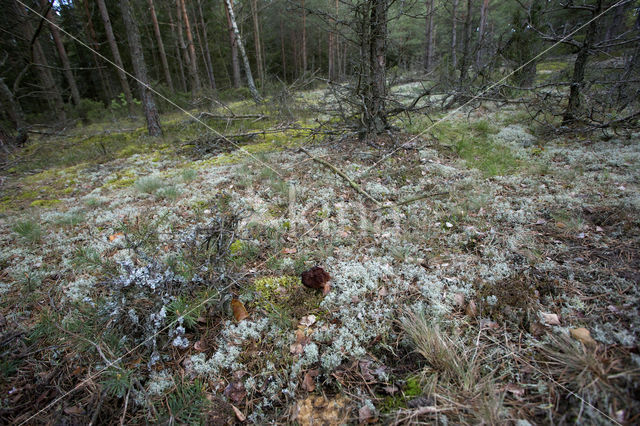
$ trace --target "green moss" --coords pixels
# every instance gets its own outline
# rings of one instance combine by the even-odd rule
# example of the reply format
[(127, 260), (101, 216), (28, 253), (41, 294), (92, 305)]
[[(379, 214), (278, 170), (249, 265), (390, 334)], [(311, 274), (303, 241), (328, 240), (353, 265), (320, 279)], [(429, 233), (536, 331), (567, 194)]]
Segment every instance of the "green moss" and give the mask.
[(379, 410), (383, 413), (391, 413), (403, 408), (407, 408), (407, 402), (410, 400), (423, 394), (423, 390), (421, 386), (419, 378), (413, 375), (406, 380), (406, 384), (402, 392), (399, 392), (394, 395), (390, 395), (385, 397)]
[(271, 276), (257, 279), (254, 283), (253, 289), (254, 291), (254, 306), (265, 311), (270, 315), (276, 317), (277, 320), (288, 324), (293, 320), (312, 313), (321, 318), (324, 314), (324, 311), (320, 310), (319, 306), (323, 299), (322, 293), (308, 289), (302, 285), (300, 277), (287, 275), (281, 276)]
[(235, 240), (231, 245), (229, 249), (230, 249), (230, 254), (235, 255), (243, 251), (245, 244), (243, 241), (239, 240)]
[(53, 207), (61, 203), (61, 200), (53, 199), (49, 200), (37, 200), (33, 201), (30, 205), (33, 207), (39, 207), (48, 208)]

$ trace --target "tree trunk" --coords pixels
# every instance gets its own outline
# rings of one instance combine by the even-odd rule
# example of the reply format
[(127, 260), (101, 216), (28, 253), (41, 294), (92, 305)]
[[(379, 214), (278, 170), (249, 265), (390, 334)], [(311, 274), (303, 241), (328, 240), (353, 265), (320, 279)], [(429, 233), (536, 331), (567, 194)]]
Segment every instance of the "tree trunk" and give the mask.
[(460, 64), (460, 83), (466, 80), (468, 74), (468, 70), (470, 62), (471, 50), (471, 31), (472, 9), (472, 0), (467, 0), (467, 7), (465, 19), (464, 28), (463, 49), (462, 56)]
[(174, 92), (174, 88), (172, 79), (162, 37), (156, 14), (153, 0), (148, 0), (149, 9), (158, 46), (161, 62), (165, 77), (165, 80), (171, 92)]
[(480, 70), (484, 65), (482, 57), (484, 48), (484, 39), (486, 27), (486, 23), (488, 14), (489, 0), (483, 0), (480, 12), (480, 23), (478, 29), (478, 46), (476, 58), (476, 69)]
[(425, 39), (425, 72), (430, 72), (433, 66), (434, 50), (434, 0), (426, 0), (426, 23), (425, 30), (426, 28)]
[(287, 69), (286, 54), (284, 40), (284, 26), (283, 21), (281, 16), (280, 18), (280, 33), (281, 55), (283, 74), (283, 80), (287, 82)]
[(66, 120), (66, 115), (64, 109), (64, 102), (59, 91), (43, 50), (27, 16), (26, 17), (21, 6), (14, 2), (16, 14), (19, 18), (22, 32), (27, 40), (32, 44), (28, 46), (31, 62), (36, 66), (36, 71), (40, 80), (44, 94), (50, 109), (59, 115), (60, 120)]
[(197, 69), (197, 58), (196, 56), (192, 32), (189, 18), (185, 4), (185, 0), (177, 0), (178, 4), (185, 27), (187, 37), (189, 57), (190, 59), (189, 66), (192, 82), (192, 90), (196, 93), (200, 92), (201, 88), (201, 84)]
[(264, 85), (264, 67), (262, 51), (262, 42), (260, 34), (260, 28), (257, 10), (257, 0), (251, 0), (251, 10), (253, 23), (254, 33), (254, 42), (255, 48), (258, 77), (262, 88)]
[(302, 2), (302, 67), (303, 75), (307, 70), (307, 53), (306, 30), (306, 17), (305, 0), (301, 0)]
[(229, 16), (233, 30), (235, 34), (238, 47), (244, 64), (245, 72), (249, 89), (253, 97), (256, 102), (260, 102), (261, 98), (255, 86), (249, 62), (236, 21), (234, 13), (231, 2), (231, 0), (225, 0), (226, 5), (229, 13)]
[(9, 88), (5, 83), (4, 79), (0, 76), (0, 102), (8, 116), (9, 120), (13, 123), (15, 129), (19, 132), (25, 129), (26, 123), (22, 108), (19, 102)]
[(103, 20), (106, 36), (117, 68), (117, 72), (121, 85), (121, 87), (125, 97), (130, 115), (135, 115), (135, 111), (134, 107), (133, 98), (130, 87), (128, 83), (122, 60), (120, 54), (113, 32), (108, 12), (104, 0), (96, 0)]
[(238, 54), (238, 49), (236, 35), (232, 24), (231, 17), (229, 11), (229, 7), (226, 1), (223, 1), (225, 13), (227, 18), (229, 35), (231, 54), (232, 64), (233, 80), (233, 84), (234, 88), (239, 88), (241, 85), (240, 66)]
[(203, 34), (203, 43), (205, 52), (204, 53), (205, 62), (207, 66), (208, 75), (211, 88), (215, 91), (217, 90), (213, 69), (206, 28), (200, 0), (197, 1), (200, 22)]
[(56, 25), (55, 17), (51, 10), (48, 0), (41, 0), (41, 4), (42, 8), (47, 10), (46, 18), (49, 20), (49, 28), (61, 61), (63, 67), (63, 71), (71, 92), (73, 103), (78, 106), (80, 102), (80, 94), (75, 79), (71, 70), (70, 62), (63, 43), (61, 35)]
[(452, 0), (452, 21), (451, 44), (451, 51), (452, 69), (456, 70), (457, 66), (457, 18), (456, 13), (457, 15), (457, 8), (459, 0)]
[(92, 54), (95, 66), (98, 72), (99, 79), (102, 86), (104, 99), (108, 102), (112, 99), (114, 95), (113, 90), (109, 81), (105, 76), (102, 67), (102, 61), (97, 54), (99, 50), (99, 46), (98, 44), (94, 26), (93, 26), (91, 14), (88, 7), (89, 0), (84, 0), (83, 4), (87, 20), (87, 26), (90, 42), (92, 49)]
[[(189, 58), (183, 36), (182, 32), (182, 28), (181, 19), (174, 23), (171, 11), (169, 9), (169, 14), (170, 24), (173, 29), (178, 35), (176, 42), (176, 58), (179, 66), (179, 70), (183, 89), (184, 93), (188, 91), (186, 75), (184, 70), (185, 64), (188, 64)], [(178, 18), (180, 18), (181, 14), (178, 7)]]
[(155, 103), (148, 81), (147, 71), (141, 42), (137, 24), (131, 14), (131, 10), (129, 0), (120, 0), (120, 7), (128, 38), (132, 63), (141, 94), (142, 104), (147, 124), (148, 132), (150, 136), (162, 136), (162, 131), (160, 125), (158, 112)]
[[(571, 83), (569, 99), (568, 104), (563, 116), (562, 125), (568, 125), (575, 121), (581, 105), (580, 96), (581, 89), (584, 83), (585, 69), (590, 53), (590, 49), (596, 39), (598, 22), (594, 19), (587, 27), (585, 38), (581, 46), (575, 61)], [(597, 0), (595, 7), (591, 12), (592, 18), (596, 16), (601, 12), (603, 0)]]
[(371, 6), (369, 37), (369, 62), (370, 76), (369, 93), (365, 100), (366, 109), (365, 114), (365, 122), (367, 134), (375, 133), (380, 134), (388, 128), (385, 110), (386, 84), (386, 55), (387, 33), (387, 0), (370, 0)]

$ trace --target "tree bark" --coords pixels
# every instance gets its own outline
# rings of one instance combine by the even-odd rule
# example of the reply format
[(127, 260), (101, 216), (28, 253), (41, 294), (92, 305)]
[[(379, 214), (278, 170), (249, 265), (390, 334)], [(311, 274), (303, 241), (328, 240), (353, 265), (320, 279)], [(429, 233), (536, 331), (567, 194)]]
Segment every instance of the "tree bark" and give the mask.
[(306, 17), (305, 0), (301, 0), (302, 4), (302, 67), (303, 75), (307, 70), (307, 52), (306, 29)]
[(161, 60), (161, 62), (165, 77), (165, 80), (171, 92), (174, 92), (174, 88), (170, 70), (159, 25), (158, 22), (153, 0), (148, 0), (149, 9), (153, 25), (155, 35), (158, 46), (159, 53)]
[(478, 29), (478, 46), (476, 58), (476, 69), (480, 70), (484, 66), (483, 59), (483, 53), (485, 41), (484, 38), (485, 36), (486, 24), (488, 13), (489, 4), (490, 0), (483, 0), (480, 12), (480, 23)]
[(200, 92), (201, 88), (201, 84), (198, 73), (197, 68), (197, 58), (196, 56), (192, 32), (189, 18), (185, 4), (185, 0), (177, 0), (179, 9), (180, 9), (183, 22), (184, 22), (186, 35), (187, 35), (188, 49), (190, 60), (189, 66), (192, 82), (192, 90), (196, 92)]
[(98, 72), (99, 79), (103, 90), (104, 99), (108, 102), (114, 95), (113, 90), (109, 81), (105, 76), (102, 67), (102, 61), (97, 54), (99, 50), (99, 46), (98, 44), (94, 26), (93, 27), (92, 17), (88, 7), (89, 0), (85, 0), (82, 2), (87, 20), (87, 27), (89, 35), (90, 43), (92, 50), (91, 52), (93, 57), (95, 66)]
[(128, 83), (122, 60), (120, 54), (113, 32), (108, 12), (104, 0), (96, 0), (99, 8), (104, 25), (106, 35), (117, 69), (117, 75), (118, 75), (128, 108), (129, 114), (133, 116), (135, 113), (133, 98), (130, 87)]
[(217, 89), (215, 79), (213, 72), (213, 68), (209, 46), (207, 33), (202, 10), (201, 6), (201, 2), (202, 1), (198, 0), (197, 3), (200, 21), (201, 26), (204, 40), (201, 44), (203, 44), (205, 52), (204, 53), (205, 62), (207, 66), (208, 75), (210, 84), (212, 90), (216, 91)]
[(174, 44), (176, 62), (178, 63), (178, 69), (180, 77), (180, 81), (181, 87), (183, 92), (187, 92), (187, 82), (184, 70), (184, 67), (181, 52), (182, 54), (181, 35), (181, 29), (176, 28), (176, 25), (173, 19), (171, 8), (169, 8), (169, 12), (168, 16), (169, 18), (169, 22), (173, 32), (179, 35)]
[(71, 70), (70, 62), (63, 43), (61, 35), (57, 27), (54, 14), (52, 12), (48, 0), (41, 0), (41, 5), (43, 8), (48, 10), (46, 17), (49, 21), (49, 28), (61, 61), (63, 67), (63, 71), (71, 92), (73, 103), (78, 106), (80, 102), (80, 94), (75, 79)]
[(451, 50), (452, 68), (455, 70), (457, 67), (457, 15), (456, 17), (457, 12), (457, 8), (459, 0), (452, 0), (452, 21), (451, 44)]
[(425, 62), (424, 66), (427, 73), (431, 71), (433, 65), (434, 51), (434, 0), (426, 0), (426, 23), (425, 30), (426, 28), (425, 39)]
[(224, 0), (228, 10), (231, 23), (233, 30), (235, 34), (238, 47), (244, 64), (245, 72), (249, 89), (253, 97), (256, 102), (260, 102), (261, 98), (256, 88), (253, 78), (249, 62), (236, 21), (234, 13), (231, 2), (231, 0)]
[(148, 132), (150, 136), (162, 136), (162, 130), (160, 125), (158, 111), (152, 94), (149, 88), (148, 78), (146, 65), (138, 28), (137, 24), (131, 14), (131, 10), (129, 0), (120, 0), (120, 7), (128, 38), (132, 63), (141, 94), (142, 104), (147, 124)]
[(35, 66), (40, 81), (44, 92), (44, 96), (51, 110), (58, 114), (60, 120), (65, 120), (66, 116), (64, 108), (64, 102), (56, 84), (55, 80), (48, 64), (43, 50), (27, 16), (26, 17), (21, 6), (15, 2), (13, 3), (16, 13), (20, 20), (20, 25), (27, 41), (31, 43), (28, 47), (31, 61)]
[(463, 50), (460, 65), (460, 80), (461, 84), (467, 78), (469, 65), (470, 65), (471, 47), (471, 31), (472, 9), (472, 0), (467, 0), (467, 7), (464, 26)]
[(23, 110), (19, 102), (9, 88), (5, 83), (4, 79), (0, 76), (0, 102), (3, 106), (7, 114), (9, 119), (13, 124), (15, 129), (19, 132), (26, 127), (26, 123)]
[[(575, 61), (571, 83), (569, 99), (568, 104), (563, 116), (562, 125), (568, 125), (575, 121), (581, 105), (580, 96), (581, 89), (584, 84), (584, 79), (586, 66), (590, 53), (591, 47), (596, 40), (598, 20), (592, 20), (587, 27), (586, 34)], [(603, 0), (597, 0), (595, 7), (591, 11), (592, 18), (598, 15), (602, 9)]]
[(260, 34), (260, 28), (257, 10), (257, 0), (251, 0), (251, 9), (253, 22), (254, 34), (254, 42), (255, 48), (258, 77), (262, 88), (264, 85), (264, 67), (262, 51), (262, 42)]
[[(226, 1), (223, 1), (225, 13), (227, 18), (229, 35), (230, 45), (232, 64), (233, 80), (233, 84), (234, 88), (239, 88), (241, 85), (240, 64), (239, 62), (237, 41), (235, 31), (234, 31), (229, 10), (229, 6)], [(231, 3), (230, 3), (232, 8), (232, 1)]]
[(375, 133), (380, 134), (388, 128), (385, 110), (386, 84), (386, 56), (387, 34), (387, 0), (370, 0), (371, 6), (369, 37), (369, 60), (370, 76), (369, 93), (365, 100), (366, 109), (365, 114), (365, 121), (367, 134)]

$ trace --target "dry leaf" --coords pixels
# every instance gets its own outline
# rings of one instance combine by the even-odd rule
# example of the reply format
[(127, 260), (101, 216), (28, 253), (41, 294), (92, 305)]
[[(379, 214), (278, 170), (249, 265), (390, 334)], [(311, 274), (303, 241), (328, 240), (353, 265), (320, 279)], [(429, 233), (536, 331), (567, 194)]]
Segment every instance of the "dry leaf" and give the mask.
[(453, 298), (454, 304), (455, 305), (461, 308), (464, 306), (465, 302), (465, 298), (464, 294), (460, 293), (456, 293)]
[(198, 351), (203, 351), (205, 350), (205, 346), (203, 342), (200, 340), (194, 344), (194, 349)]
[(345, 424), (349, 414), (347, 405), (348, 401), (343, 396), (332, 400), (328, 400), (321, 396), (312, 395), (304, 400), (298, 401), (294, 412), (293, 420), (298, 422), (301, 426), (324, 425), (338, 425)]
[(560, 325), (560, 321), (558, 316), (557, 314), (549, 313), (541, 313), (541, 316), (544, 321), (545, 325)]
[(84, 409), (78, 406), (71, 406), (73, 407), (68, 407), (64, 409), (64, 412), (69, 415), (80, 415), (84, 414)]
[(524, 388), (516, 384), (510, 383), (506, 385), (505, 384), (504, 391), (505, 391), (510, 393), (517, 397), (520, 397), (524, 396), (525, 392)]
[(388, 295), (388, 291), (387, 291), (386, 287), (383, 287), (378, 291), (378, 295), (382, 297), (384, 297)]
[(109, 241), (112, 242), (119, 237), (125, 235), (121, 232), (118, 232), (113, 234), (108, 237)]
[(229, 384), (225, 389), (223, 393), (228, 398), (235, 403), (239, 403), (245, 398), (247, 394), (246, 390), (242, 381), (237, 381)]
[(399, 391), (398, 387), (395, 386), (395, 385), (391, 385), (389, 386), (385, 386), (383, 389), (387, 394), (392, 395), (393, 395)]
[(319, 371), (316, 369), (312, 369), (307, 372), (304, 377), (302, 385), (302, 388), (308, 392), (312, 392), (314, 391), (316, 387), (315, 382), (315, 377), (319, 375)]
[(359, 409), (359, 423), (361, 424), (374, 423), (376, 420), (375, 412), (367, 405), (365, 405)]
[(246, 416), (236, 407), (232, 404), (231, 405), (231, 406), (236, 416), (240, 422), (244, 422), (246, 420)]
[(304, 352), (304, 348), (302, 344), (300, 343), (295, 343), (290, 345), (290, 350), (291, 354), (298, 355), (302, 354)]
[(466, 310), (466, 314), (469, 316), (474, 317), (477, 315), (477, 308), (475, 303), (472, 299), (467, 306)]
[(297, 253), (297, 249), (295, 247), (293, 248), (283, 248), (282, 250), (283, 254), (293, 254)]
[(243, 304), (240, 300), (234, 298), (231, 302), (231, 306), (233, 311), (233, 313), (235, 320), (239, 322), (249, 317), (249, 315), (246, 309)]
[(570, 329), (570, 333), (573, 338), (581, 342), (586, 345), (595, 345), (596, 341), (590, 336), (590, 331), (583, 327), (578, 328)]
[(305, 316), (300, 320), (300, 324), (306, 327), (310, 327), (312, 325), (316, 322), (316, 316), (314, 315), (307, 315), (309, 316)]

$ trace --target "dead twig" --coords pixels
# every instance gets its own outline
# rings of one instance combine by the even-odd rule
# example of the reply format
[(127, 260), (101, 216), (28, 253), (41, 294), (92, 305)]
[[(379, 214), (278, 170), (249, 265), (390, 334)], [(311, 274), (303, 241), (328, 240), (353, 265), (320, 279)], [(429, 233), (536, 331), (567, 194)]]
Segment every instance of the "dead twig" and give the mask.
[(322, 159), (315, 157), (304, 148), (302, 146), (299, 150), (309, 156), (312, 160), (321, 164), (330, 169), (348, 182), (351, 187), (357, 192), (373, 202), (380, 208), (383, 204), (364, 190), (361, 186), (356, 183), (343, 172), (333, 165), (326, 161)]

